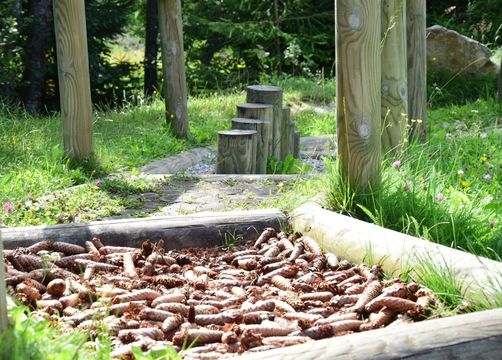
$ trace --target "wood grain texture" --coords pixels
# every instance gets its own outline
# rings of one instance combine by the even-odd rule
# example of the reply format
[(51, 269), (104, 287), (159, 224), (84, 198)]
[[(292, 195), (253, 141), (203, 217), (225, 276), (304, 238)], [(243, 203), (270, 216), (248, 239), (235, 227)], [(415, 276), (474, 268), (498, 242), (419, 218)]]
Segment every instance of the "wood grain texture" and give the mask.
[(288, 152), (286, 152), (292, 156), (294, 156), (294, 146), (295, 128), (295, 124), (293, 121), (289, 121), (288, 138)]
[(3, 262), (4, 257), (3, 254), (3, 246), (2, 237), (0, 233), (0, 259), (2, 260), (2, 264), (0, 266), (0, 334), (6, 329), (8, 325), (7, 308), (7, 304), (6, 302), (7, 296), (5, 284), (5, 272)]
[(272, 155), (272, 151), (273, 113), (273, 106), (267, 104), (247, 103), (242, 104), (238, 104), (236, 108), (236, 113), (238, 118), (247, 118), (263, 120), (269, 122), (269, 137), (268, 144), (269, 142), (268, 151), (268, 155)]
[(57, 53), (58, 77), (60, 96), (61, 114), (63, 125), (63, 137), (65, 156), (74, 159), (83, 159), (92, 155), (93, 151), (92, 106), (90, 87), (85, 11), (84, 0), (53, 0), (53, 11)]
[(281, 120), (283, 96), (283, 92), (280, 87), (264, 85), (254, 85), (252, 86), (248, 86), (247, 91), (247, 102), (251, 103), (268, 104), (273, 106), (272, 135), (272, 152), (269, 154), (274, 156), (278, 159), (280, 159), (281, 153)]
[(499, 70), (498, 87), (498, 101), (501, 102), (502, 102), (502, 58), (501, 58)]
[(337, 87), (336, 101), (337, 115), (338, 151), (341, 176), (354, 191), (367, 191), (370, 187), (376, 189), (380, 182), (381, 128), (381, 57), (380, 53), (381, 1), (345, 0), (337, 0), (335, 4), (336, 15), (336, 54), (337, 64), (336, 69)]
[(427, 131), (427, 84), (426, 79), (427, 73), (426, 64), (426, 0), (406, 0), (407, 34), (408, 82), (408, 120), (410, 127), (409, 139), (423, 141), (426, 139)]
[(284, 160), (289, 153), (290, 155), (289, 148), (290, 130), (291, 108), (287, 106), (283, 106), (281, 116), (281, 160)]
[(295, 131), (294, 134), (294, 141), (293, 152), (293, 156), (296, 158), (300, 158), (300, 138), (301, 136), (299, 131)]
[(257, 133), (253, 130), (230, 130), (226, 131), (218, 131), (218, 145), (216, 171), (217, 174), (254, 174), (256, 170), (256, 161)]
[(384, 154), (392, 155), (402, 150), (407, 141), (407, 125), (408, 103), (406, 39), (406, 0), (382, 0), (382, 37), (383, 41), (382, 56), (382, 99), (381, 103), (382, 107), (382, 150)]
[(268, 153), (270, 134), (270, 122), (262, 120), (255, 119), (239, 118), (234, 118), (232, 121), (232, 129), (247, 130), (252, 130), (256, 131), (256, 174), (266, 174), (267, 170), (267, 165)]
[(264, 352), (237, 357), (234, 359), (245, 360), (287, 359), (318, 360), (330, 359), (345, 360), (369, 360), (398, 359), (427, 359), (432, 360), (445, 359), (457, 359), (468, 360), (491, 359), (496, 360), (500, 359), (502, 354), (502, 309), (497, 309), (445, 318), (430, 320), (409, 324), (397, 325), (381, 329), (347, 335)]
[(99, 237), (105, 244), (115, 246), (128, 246), (137, 247), (146, 239), (153, 241), (164, 239), (166, 250), (190, 247), (201, 247), (216, 246), (222, 243), (227, 232), (242, 235), (245, 241), (256, 239), (260, 230), (266, 227), (278, 227), (287, 221), (286, 217), (279, 209), (259, 209), (261, 210), (201, 213), (192, 215), (96, 221), (87, 223), (9, 228), (0, 229), (0, 235), (4, 241), (4, 246), (8, 249), (12, 249), (29, 246), (39, 241), (48, 239), (82, 245), (94, 237)]
[(185, 72), (181, 4), (180, 0), (158, 0), (159, 12), (159, 27), (161, 39), (162, 64), (164, 80), (165, 113), (167, 123), (171, 125), (174, 134), (179, 137), (187, 137), (189, 130), (189, 121)]

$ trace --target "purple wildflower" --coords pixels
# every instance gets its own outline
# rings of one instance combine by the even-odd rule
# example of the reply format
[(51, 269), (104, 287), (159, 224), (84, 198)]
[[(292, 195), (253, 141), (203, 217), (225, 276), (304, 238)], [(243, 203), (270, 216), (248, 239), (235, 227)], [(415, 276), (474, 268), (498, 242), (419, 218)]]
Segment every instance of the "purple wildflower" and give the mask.
[(396, 169), (399, 169), (401, 166), (401, 161), (397, 160), (398, 161), (394, 161), (392, 164), (392, 167)]
[(4, 205), (4, 209), (9, 213), (13, 211), (14, 210), (14, 206), (9, 202), (6, 202)]
[(438, 201), (442, 201), (446, 198), (445, 197), (442, 193), (438, 193), (437, 195), (436, 193), (435, 199)]

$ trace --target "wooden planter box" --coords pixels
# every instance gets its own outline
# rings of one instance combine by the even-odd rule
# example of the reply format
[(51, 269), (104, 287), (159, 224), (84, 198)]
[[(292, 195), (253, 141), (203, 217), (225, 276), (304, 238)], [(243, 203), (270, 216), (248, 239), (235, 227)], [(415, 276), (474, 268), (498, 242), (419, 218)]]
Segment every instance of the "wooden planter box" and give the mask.
[[(311, 342), (300, 345), (235, 357), (242, 360), (261, 359), (387, 359), (397, 358), (436, 359), (478, 359), (502, 359), (502, 309), (492, 310), (410, 324), (391, 326), (387, 328)], [(79, 244), (97, 235), (108, 245), (139, 246), (144, 239), (156, 241), (164, 238), (166, 248), (205, 247), (223, 244), (226, 235), (239, 236), (246, 240), (256, 238), (257, 233), (265, 227), (279, 227), (289, 221), (283, 213), (275, 209), (221, 213), (211, 213), (174, 217), (118, 220), (40, 227), (1, 229), (0, 236), (6, 249), (12, 249), (19, 246), (28, 246), (40, 240), (50, 239)], [(494, 289), (502, 273), (502, 264), (427, 242), (324, 210), (316, 203), (308, 203), (295, 210), (289, 220), (294, 229), (315, 238), (326, 250), (355, 263), (363, 262), (369, 248), (372, 252), (373, 261), (382, 263), (384, 270), (389, 273), (399, 273), (403, 266), (413, 265), (414, 255), (426, 253), (434, 258), (454, 266), (457, 275), (465, 280), (481, 280), (472, 283), (468, 293), (475, 297), (482, 290), (486, 292)], [(493, 275), (493, 269), (498, 269), (498, 277)]]

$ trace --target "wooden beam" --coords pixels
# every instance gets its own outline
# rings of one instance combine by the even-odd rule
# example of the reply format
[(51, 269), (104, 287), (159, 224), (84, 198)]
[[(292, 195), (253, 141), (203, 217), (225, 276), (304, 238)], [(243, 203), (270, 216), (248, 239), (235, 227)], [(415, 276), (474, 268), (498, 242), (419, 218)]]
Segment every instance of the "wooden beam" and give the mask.
[(72, 159), (85, 159), (93, 154), (92, 111), (88, 58), (86, 23), (84, 0), (54, 0), (53, 7), (56, 43), (61, 112), (63, 127), (63, 138), (65, 155)]
[(266, 227), (278, 227), (288, 221), (286, 217), (279, 209), (260, 209), (260, 210), (205, 213), (181, 216), (161, 217), (96, 221), (87, 223), (9, 228), (0, 229), (0, 236), (4, 241), (4, 246), (8, 249), (14, 249), (18, 247), (27, 247), (39, 241), (48, 239), (81, 245), (94, 237), (99, 237), (106, 245), (138, 247), (146, 239), (153, 241), (165, 240), (166, 249), (174, 249), (192, 247), (205, 247), (221, 245), (225, 238), (225, 234), (232, 234), (242, 236), (243, 240), (252, 240), (256, 238), (259, 231)]
[(189, 121), (185, 72), (181, 4), (180, 0), (158, 0), (159, 12), (159, 26), (161, 38), (161, 43), (164, 84), (165, 111), (167, 123), (171, 125), (174, 135), (182, 138), (187, 137), (189, 130)]
[(407, 46), (408, 68), (408, 120), (410, 127), (410, 132), (409, 137), (410, 141), (416, 140), (421, 141), (425, 141), (427, 134), (427, 71), (426, 67), (427, 63), (426, 54), (426, 0), (406, 0), (407, 22)]
[(402, 150), (408, 140), (407, 135), (408, 102), (407, 73), (406, 36), (406, 0), (382, 0), (382, 41), (383, 43), (382, 54), (382, 148), (383, 154), (392, 155)]
[(7, 309), (7, 296), (5, 284), (5, 274), (3, 260), (4, 262), (2, 237), (0, 233), (0, 259), (2, 263), (0, 266), (0, 334), (7, 329), (8, 324)]
[(390, 326), (386, 328), (336, 337), (283, 348), (236, 357), (233, 359), (244, 360), (270, 360), (275, 359), (290, 360), (323, 360), (327, 359), (350, 360), (414, 359), (427, 360), (452, 359), (464, 360), (500, 359), (502, 352), (502, 309), (497, 309), (432, 320), (427, 320), (415, 323)]
[(499, 70), (498, 87), (498, 101), (501, 102), (502, 102), (502, 56), (501, 58)]
[(337, 87), (336, 92), (338, 153), (339, 155), (341, 176), (353, 191), (365, 192), (378, 187), (380, 180), (381, 135), (381, 86), (381, 56), (380, 52), (381, 6), (381, 1), (347, 0), (337, 0), (335, 4), (336, 28), (336, 52), (337, 64), (336, 69)]

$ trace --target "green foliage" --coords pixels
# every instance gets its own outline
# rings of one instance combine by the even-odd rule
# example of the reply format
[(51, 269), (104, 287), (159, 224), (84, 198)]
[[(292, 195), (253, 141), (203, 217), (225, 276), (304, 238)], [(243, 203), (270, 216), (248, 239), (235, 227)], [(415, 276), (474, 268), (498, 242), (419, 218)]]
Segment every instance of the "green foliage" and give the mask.
[(208, 0), (210, 1), (184, 2), (183, 12), (184, 20), (185, 46), (190, 76), (188, 80), (193, 91), (200, 91), (204, 89), (219, 89), (254, 82), (267, 73), (269, 75), (280, 70), (287, 73), (310, 75), (320, 68), (331, 69), (334, 61), (334, 23), (333, 19), (334, 9), (333, 1), (290, 0), (277, 2), (278, 8), (274, 8), (274, 2), (261, 0), (244, 1), (238, 0), (228, 1)]
[(411, 144), (407, 152), (389, 162), (399, 159), (400, 165), (384, 167), (382, 184), (380, 190), (367, 194), (355, 194), (343, 184), (336, 170), (336, 165), (332, 166), (331, 185), (329, 193), (332, 208), (350, 215), (370, 221), (385, 227), (492, 258), (496, 258), (502, 255), (502, 205), (500, 193), (502, 194), (501, 170), (498, 164), (502, 163), (499, 119), (500, 105), (492, 101), (480, 101), (463, 106), (453, 106), (430, 113), (431, 137), (426, 144)]
[(500, 10), (502, 6), (502, 0), (440, 0), (427, 3), (427, 21), (429, 25), (439, 24), (458, 31), (461, 33), (491, 46), (498, 46), (502, 45), (502, 19), (500, 16)]
[(474, 75), (456, 74), (446, 71), (429, 71), (427, 81), (428, 102), (430, 106), (435, 107), (446, 106), (456, 104), (463, 104), (475, 101), (481, 98), (488, 99), (497, 93), (497, 83), (498, 77), (494, 74), (484, 74)]
[[(133, 10), (138, 5), (136, 0), (91, 0), (85, 1), (87, 26), (89, 63), (90, 72), (92, 97), (95, 104), (121, 104), (132, 96), (133, 90), (141, 88), (137, 72), (138, 64), (110, 60), (110, 45), (119, 34), (123, 33)], [(20, 76), (23, 72), (23, 56), (27, 45), (26, 40), (29, 25), (32, 18), (27, 9), (28, 0), (20, 1), (7, 0), (0, 10), (0, 76), (0, 101), (7, 103), (17, 103), (21, 97), (22, 91), (27, 85)], [(48, 109), (57, 109), (59, 105), (59, 95), (57, 85), (57, 74), (53, 24), (48, 27), (52, 33), (48, 38), (52, 40), (47, 46), (48, 50), (45, 57), (46, 67), (43, 75), (45, 79), (44, 98), (44, 106)], [(20, 10), (14, 7), (15, 2), (21, 4)]]
[(19, 360), (29, 359), (32, 360), (63, 360), (86, 359), (94, 358), (97, 359), (110, 359), (110, 354), (111, 344), (109, 339), (106, 334), (102, 334), (92, 340), (92, 349), (89, 345), (87, 335), (79, 331), (65, 331), (47, 321), (37, 321), (28, 316), (27, 309), (22, 306), (18, 306), (10, 311), (13, 321), (13, 325), (0, 335), (0, 359)]
[(269, 157), (267, 163), (267, 173), (272, 174), (303, 174), (309, 171), (311, 167), (305, 164), (302, 164), (301, 160), (293, 157), (292, 155), (288, 154), (282, 162), (274, 157)]

